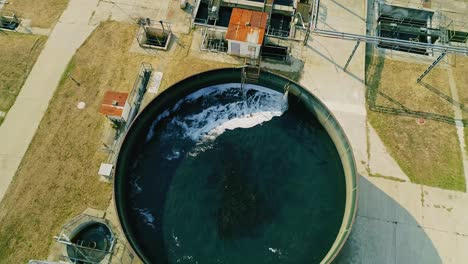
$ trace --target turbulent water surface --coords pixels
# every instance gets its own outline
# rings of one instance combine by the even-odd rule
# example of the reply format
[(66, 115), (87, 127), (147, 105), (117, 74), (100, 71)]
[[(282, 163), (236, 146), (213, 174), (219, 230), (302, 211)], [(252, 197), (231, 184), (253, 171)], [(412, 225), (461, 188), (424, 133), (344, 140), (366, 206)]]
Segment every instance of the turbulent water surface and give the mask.
[(243, 92), (238, 84), (226, 84), (205, 88), (188, 96), (155, 118), (144, 139), (144, 146), (135, 153), (129, 173), (128, 204), (131, 226), (141, 248), (148, 259), (155, 263), (318, 263), (326, 254), (334, 241), (341, 224), (345, 202), (345, 180), (337, 151), (325, 130), (315, 118), (297, 99), (272, 90), (258, 86), (248, 85)]

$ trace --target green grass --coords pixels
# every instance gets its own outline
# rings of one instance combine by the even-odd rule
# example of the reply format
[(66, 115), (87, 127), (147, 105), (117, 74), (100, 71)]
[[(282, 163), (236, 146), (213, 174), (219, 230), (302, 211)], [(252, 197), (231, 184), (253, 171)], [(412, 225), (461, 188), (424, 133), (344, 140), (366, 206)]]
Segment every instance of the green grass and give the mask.
[[(416, 84), (415, 79), (428, 66), (395, 61), (381, 58), (373, 58), (373, 62), (368, 67), (367, 73), (368, 99), (368, 120), (377, 132), (391, 155), (413, 183), (460, 191), (465, 191), (465, 183), (461, 153), (455, 127), (453, 123), (454, 119), (452, 104), (444, 98), (444, 94), (450, 96), (450, 91), (446, 69), (435, 68), (424, 80), (426, 86)], [(419, 117), (424, 117), (426, 122), (422, 126), (415, 121)]]
[(14, 103), (27, 77), (44, 46), (47, 37), (43, 36), (31, 35), (8, 32), (0, 33), (0, 65), (2, 65), (0, 68), (0, 111), (7, 112)]
[(70, 60), (70, 61), (67, 65), (66, 69), (64, 71), (61, 76), (61, 78), (59, 82), (59, 86), (62, 86), (65, 82), (68, 78), (69, 80), (68, 74), (72, 72), (75, 67), (75, 63), (76, 64), (74, 60)]

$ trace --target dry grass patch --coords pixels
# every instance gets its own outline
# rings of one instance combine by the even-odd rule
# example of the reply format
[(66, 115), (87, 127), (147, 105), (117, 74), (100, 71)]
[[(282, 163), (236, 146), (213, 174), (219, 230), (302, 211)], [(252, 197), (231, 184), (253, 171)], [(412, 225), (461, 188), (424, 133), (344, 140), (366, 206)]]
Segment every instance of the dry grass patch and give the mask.
[[(424, 85), (417, 85), (415, 79), (426, 69), (427, 65), (414, 64), (375, 57), (374, 62), (370, 66), (367, 73), (368, 96), (369, 110), (368, 116), (370, 124), (374, 127), (390, 153), (412, 182), (441, 188), (464, 191), (465, 187), (461, 154), (455, 127), (452, 123), (454, 118), (447, 73), (445, 69), (435, 68), (424, 80)], [(421, 125), (416, 122), (417, 117), (425, 117), (425, 124)]]
[(58, 20), (63, 12), (66, 8), (68, 4), (69, 0), (8, 0), (9, 4), (5, 7), (12, 10), (13, 10), (17, 13), (20, 18), (25, 19), (31, 19), (31, 26), (35, 27), (48, 28), (52, 27)]
[(0, 33), (0, 111), (7, 112), (14, 103), (16, 98), (20, 91), (29, 73), (43, 48), (47, 38), (43, 36), (21, 34), (8, 32)]
[[(465, 145), (468, 146), (468, 87), (468, 58), (464, 56), (457, 56), (455, 59), (455, 64), (452, 70), (460, 101), (461, 105), (462, 114), (465, 121)], [(468, 151), (468, 149), (465, 150)]]
[[(106, 156), (100, 151), (105, 118), (97, 113), (105, 90), (127, 91), (131, 89), (141, 62), (147, 62), (155, 66), (164, 65), (163, 90), (173, 83), (201, 71), (228, 66), (230, 65), (197, 60), (189, 55), (191, 36), (182, 37), (172, 51), (152, 57), (128, 52), (137, 30), (137, 26), (112, 22), (108, 22), (100, 25), (75, 55), (70, 63), (28, 150), (0, 206), (0, 263), (24, 263), (31, 259), (42, 259), (47, 257), (52, 238), (65, 222), (88, 207), (104, 209), (109, 205), (112, 189), (110, 184), (99, 182), (97, 172), (100, 164)], [(82, 83), (78, 86), (66, 76), (67, 72), (71, 72), (74, 77)], [(75, 107), (80, 100), (86, 102), (86, 108), (81, 111)]]
[[(453, 73), (457, 87), (457, 88), (461, 103), (462, 103), (468, 106), (468, 57), (459, 55), (460, 56), (456, 56), (455, 61), (456, 59), (455, 64), (452, 68)], [(466, 111), (465, 113), (465, 117), (467, 115)]]
[(460, 102), (463, 106), (462, 107), (462, 112), (465, 119), (467, 119), (468, 117), (468, 57), (463, 57), (459, 56), (461, 57), (457, 57), (457, 61), (456, 65), (452, 69), (453, 74), (457, 88), (458, 93)]

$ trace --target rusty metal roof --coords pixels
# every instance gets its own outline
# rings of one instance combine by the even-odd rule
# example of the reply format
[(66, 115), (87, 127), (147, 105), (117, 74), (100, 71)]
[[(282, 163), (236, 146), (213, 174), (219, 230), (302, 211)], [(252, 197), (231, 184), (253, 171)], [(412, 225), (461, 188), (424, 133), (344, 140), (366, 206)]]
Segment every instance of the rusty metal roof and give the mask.
[(267, 13), (237, 8), (234, 8), (232, 12), (226, 36), (226, 39), (230, 40), (234, 40), (244, 42), (262, 44), (264, 38), (268, 15)]
[(107, 116), (122, 116), (123, 110), (128, 97), (128, 93), (122, 93), (110, 91), (107, 91), (104, 96), (100, 109), (99, 108), (99, 113), (103, 114)]

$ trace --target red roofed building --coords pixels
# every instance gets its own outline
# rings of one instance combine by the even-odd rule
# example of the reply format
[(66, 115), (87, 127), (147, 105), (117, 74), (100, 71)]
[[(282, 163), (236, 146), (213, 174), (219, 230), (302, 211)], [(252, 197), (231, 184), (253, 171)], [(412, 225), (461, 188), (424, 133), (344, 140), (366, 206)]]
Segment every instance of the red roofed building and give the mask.
[(104, 96), (101, 106), (99, 110), (99, 113), (103, 114), (112, 119), (122, 120), (121, 119), (126, 121), (130, 110), (130, 106), (127, 102), (128, 97), (128, 93), (122, 93), (110, 91), (107, 91)]
[(257, 58), (260, 53), (260, 49), (263, 43), (267, 24), (268, 13), (236, 8), (234, 8), (231, 15), (226, 37), (228, 41), (228, 53), (234, 55), (244, 57)]

